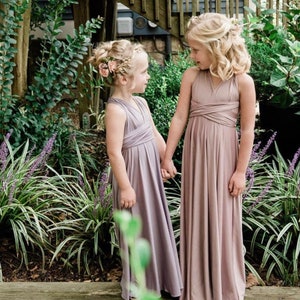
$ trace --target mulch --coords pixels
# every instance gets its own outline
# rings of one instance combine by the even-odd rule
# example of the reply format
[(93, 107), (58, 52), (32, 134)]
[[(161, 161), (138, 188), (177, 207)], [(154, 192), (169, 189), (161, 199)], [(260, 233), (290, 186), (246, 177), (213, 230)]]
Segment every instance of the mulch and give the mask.
[(40, 253), (29, 252), (28, 257), (28, 264), (26, 267), (21, 258), (16, 255), (15, 247), (12, 240), (0, 238), (0, 282), (2, 273), (2, 282), (66, 282), (70, 281), (85, 282), (111, 282), (120, 281), (121, 275), (121, 266), (118, 258), (113, 258), (104, 262), (102, 270), (96, 263), (90, 265), (90, 274), (84, 273), (78, 273), (76, 262), (74, 266), (68, 267), (64, 266), (62, 261), (57, 261), (50, 265), (51, 255), (46, 255), (45, 267), (43, 267)]

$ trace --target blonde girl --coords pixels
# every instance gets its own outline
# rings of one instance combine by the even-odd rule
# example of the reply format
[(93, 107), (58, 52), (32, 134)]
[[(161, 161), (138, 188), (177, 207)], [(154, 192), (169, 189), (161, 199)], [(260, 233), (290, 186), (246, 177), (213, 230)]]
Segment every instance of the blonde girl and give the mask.
[[(179, 297), (182, 289), (182, 284), (178, 258), (173, 231), (164, 190), (160, 167), (160, 161), (164, 154), (165, 148), (165, 142), (157, 130), (153, 122), (146, 100), (134, 94), (139, 93), (144, 93), (149, 79), (148, 71), (148, 56), (141, 44), (135, 44), (125, 39), (102, 43), (96, 48), (90, 60), (98, 69), (105, 83), (112, 87), (112, 93), (107, 103), (106, 114), (106, 141), (107, 151), (112, 171), (111, 181), (113, 192), (113, 209), (126, 209), (134, 216), (140, 217), (143, 223), (143, 227), (141, 237), (147, 239), (150, 244), (152, 254), (150, 264), (146, 270), (146, 280), (147, 288), (156, 292), (160, 295), (163, 290), (173, 297)], [(123, 299), (127, 300), (134, 296), (130, 290), (129, 284), (135, 280), (128, 264), (128, 248), (121, 235), (119, 235), (123, 270), (121, 283)]]
[[(190, 48), (190, 56), (196, 65), (185, 71), (182, 80), (178, 104), (170, 126), (165, 155), (162, 165), (167, 175), (175, 176), (176, 171), (171, 158), (185, 129), (182, 168), (182, 197), (181, 210), (180, 261), (184, 287), (181, 300), (237, 300), (244, 299), (245, 289), (245, 275), (243, 251), (242, 222), (242, 204), (241, 195), (245, 188), (245, 175), (253, 144), (255, 119), (255, 88), (252, 78), (247, 74), (251, 61), (241, 34), (241, 29), (237, 22), (217, 13), (207, 13), (191, 18), (187, 25), (186, 38)], [(239, 136), (236, 130), (239, 123)]]

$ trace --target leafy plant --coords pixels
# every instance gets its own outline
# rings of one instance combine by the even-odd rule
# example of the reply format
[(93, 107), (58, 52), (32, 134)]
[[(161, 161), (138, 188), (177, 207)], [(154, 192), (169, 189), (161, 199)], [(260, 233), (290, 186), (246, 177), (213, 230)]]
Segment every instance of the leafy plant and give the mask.
[(68, 268), (76, 259), (77, 269), (79, 273), (83, 270), (89, 274), (89, 265), (96, 260), (101, 268), (104, 259), (112, 256), (115, 245), (114, 224), (112, 218), (112, 213), (110, 191), (107, 181), (107, 172), (103, 173), (101, 178), (97, 181), (88, 179), (84, 168), (84, 164), (81, 158), (79, 147), (76, 147), (80, 169), (73, 168), (68, 174), (60, 174), (47, 164), (55, 139), (55, 135), (48, 141), (39, 155), (33, 156), (33, 149), (29, 150), (29, 141), (14, 150), (9, 142), (10, 132), (0, 146), (0, 183), (3, 188), (0, 192), (0, 215), (1, 237), (14, 238), (16, 253), (21, 259), (20, 265), (24, 264), (28, 267), (28, 251), (38, 249), (41, 254), (43, 266), (45, 262), (45, 253), (53, 252), (53, 259), (62, 259)]
[(13, 236), (17, 255), (21, 258), (21, 262), (28, 266), (28, 247), (33, 249), (38, 248), (42, 256), (43, 266), (45, 262), (44, 250), (48, 245), (48, 234), (47, 230), (48, 226), (52, 221), (48, 214), (49, 203), (44, 199), (47, 193), (52, 194), (49, 190), (49, 184), (55, 179), (51, 178), (46, 179), (45, 174), (42, 170), (45, 164), (45, 160), (51, 151), (55, 137), (52, 137), (45, 146), (42, 152), (36, 157), (31, 157), (33, 151), (29, 151), (29, 143), (27, 142), (21, 147), (13, 150), (9, 142), (10, 134), (7, 135), (0, 147), (0, 184), (2, 188), (0, 192), (0, 217), (1, 235)]
[[(148, 71), (150, 76), (147, 88), (143, 95), (147, 101), (153, 117), (154, 122), (159, 131), (166, 140), (171, 120), (176, 109), (182, 76), (184, 71), (194, 63), (188, 58), (188, 52), (178, 53), (178, 57), (165, 62), (165, 66), (160, 66), (156, 61), (152, 60)], [(174, 161), (180, 169), (181, 164), (182, 142), (181, 141), (174, 156)]]
[[(41, 52), (36, 60), (35, 72), (24, 98), (16, 102), (16, 97), (10, 94), (10, 86), (14, 78), (12, 72), (14, 65), (11, 61), (17, 51), (14, 47), (17, 24), (22, 20), (22, 15), (28, 6), (28, 1), (23, 1), (22, 5), (17, 1), (4, 2), (4, 10), (0, 12), (3, 20), (0, 25), (2, 28), (0, 37), (6, 46), (3, 50), (0, 68), (1, 77), (4, 80), (1, 99), (1, 112), (3, 116), (0, 128), (2, 135), (10, 129), (14, 129), (13, 143), (19, 145), (28, 139), (38, 147), (55, 132), (59, 132), (62, 128), (71, 129), (72, 121), (68, 116), (68, 110), (63, 106), (60, 112), (53, 110), (67, 95), (71, 95), (79, 79), (77, 70), (88, 52), (92, 34), (101, 27), (102, 18), (91, 19), (74, 31), (73, 37), (68, 35), (65, 40), (57, 39), (63, 25), (62, 16), (65, 7), (78, 2), (71, 0), (65, 0), (61, 1), (49, 0), (43, 10), (34, 1), (32, 14), (33, 20), (32, 27), (40, 27), (43, 31), (44, 35), (41, 41)], [(73, 102), (76, 106), (76, 96)]]
[(271, 163), (267, 163), (264, 156), (257, 156), (251, 163), (251, 172), (254, 176), (252, 185), (245, 195), (243, 207), (244, 211), (244, 220), (243, 218), (245, 243), (249, 255), (255, 261), (259, 261), (259, 267), (258, 272), (266, 271), (266, 280), (270, 279), (272, 274), (282, 279), (285, 285), (297, 285), (299, 281), (299, 274), (300, 230), (299, 226), (300, 208), (300, 165), (299, 161), (300, 149), (297, 152), (291, 162), (287, 162), (281, 155), (276, 146), (277, 155)]
[(169, 180), (165, 184), (165, 191), (168, 204), (168, 207), (170, 212), (170, 216), (173, 228), (175, 240), (178, 247), (179, 247), (180, 239), (180, 215), (181, 193), (181, 173), (177, 173), (176, 177)]
[[(299, 99), (300, 92), (299, 88), (300, 84), (300, 74), (299, 43), (298, 39), (299, 35), (299, 27), (297, 24), (299, 17), (299, 10), (295, 6), (291, 5), (289, 10), (282, 12), (272, 9), (262, 9), (259, 4), (255, 2), (256, 6), (260, 8), (260, 13), (258, 16), (255, 11), (249, 8), (245, 8), (249, 12), (244, 34), (249, 52), (252, 58), (252, 66), (250, 72), (255, 82), (257, 93), (257, 97), (259, 101), (264, 101), (267, 103), (271, 103), (280, 107), (288, 107), (300, 104)], [(277, 13), (285, 16), (289, 21), (283, 26), (275, 24), (274, 17)]]
[(128, 211), (124, 210), (114, 211), (114, 219), (118, 225), (128, 245), (130, 252), (129, 262), (132, 272), (136, 278), (136, 282), (131, 282), (131, 290), (136, 299), (141, 300), (151, 300), (160, 299), (160, 296), (153, 292), (148, 290), (146, 286), (145, 274), (145, 270), (148, 265), (150, 261), (151, 253), (151, 249), (148, 241), (144, 239), (139, 237), (141, 231), (142, 225), (142, 221), (137, 217), (133, 217)]
[(0, 41), (1, 45), (0, 50), (0, 104), (0, 138), (2, 138), (5, 133), (9, 131), (10, 127), (9, 126), (10, 122), (14, 117), (14, 106), (18, 100), (16, 96), (11, 95), (11, 88), (13, 81), (13, 69), (15, 66), (13, 59), (17, 51), (15, 46), (17, 42), (16, 39), (17, 33), (16, 29), (20, 27), (18, 23), (22, 20), (22, 16), (28, 7), (28, 0), (21, 1), (15, 0), (9, 1), (0, 1), (3, 5), (3, 9), (0, 9), (0, 16), (1, 20), (0, 25)]
[[(115, 243), (115, 236), (113, 219), (112, 214), (112, 205), (111, 192), (107, 180), (107, 170), (103, 172), (102, 177), (98, 180), (89, 180), (87, 176), (78, 146), (76, 144), (76, 149), (79, 161), (80, 171), (76, 169), (70, 168), (72, 175), (62, 177), (64, 178), (60, 200), (54, 205), (60, 207), (64, 216), (62, 220), (54, 224), (50, 227), (49, 231), (57, 234), (56, 243), (56, 247), (51, 262), (57, 259), (64, 259), (64, 266), (71, 266), (73, 261), (76, 260), (77, 268), (79, 274), (83, 269), (90, 275), (89, 265), (96, 260), (102, 269), (104, 259), (114, 254)], [(56, 174), (55, 170), (52, 171)], [(73, 180), (77, 178), (77, 181)]]

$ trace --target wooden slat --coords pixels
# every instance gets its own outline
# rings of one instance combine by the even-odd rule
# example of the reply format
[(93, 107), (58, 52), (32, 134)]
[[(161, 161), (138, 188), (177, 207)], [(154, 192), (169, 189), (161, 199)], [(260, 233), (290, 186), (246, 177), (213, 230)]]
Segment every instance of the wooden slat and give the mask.
[(221, 10), (221, 5), (220, 1), (216, 1), (216, 12), (220, 12)]
[[(180, 38), (184, 35), (186, 23), (190, 16), (199, 14), (200, 8), (204, 6), (204, 12), (212, 11), (212, 7), (209, 5), (214, 2), (211, 0), (117, 0), (137, 13), (142, 15), (151, 21), (157, 23), (162, 28), (166, 30), (176, 37)], [(239, 5), (239, 0), (226, 0), (225, 12), (221, 7), (221, 0), (216, 0), (216, 11), (225, 13), (226, 16), (238, 18), (240, 16)], [(255, 8), (258, 15), (260, 14), (262, 10), (272, 7), (278, 11), (287, 9), (286, 5), (290, 0), (257, 0), (258, 4)], [(285, 25), (286, 19), (279, 14), (276, 14), (276, 24), (280, 24)], [(250, 7), (250, 0), (244, 0), (244, 6)], [(247, 17), (247, 11), (244, 9), (244, 17)], [(173, 3), (176, 8), (173, 12)], [(300, 0), (298, 5), (300, 7)], [(191, 9), (189, 6), (191, 3)]]
[(171, 1), (173, 0), (167, 0), (167, 29), (171, 29), (172, 28), (171, 23), (172, 10)]
[(143, 14), (146, 13), (146, 0), (142, 0), (141, 5), (141, 11)]
[(183, 2), (183, 0), (177, 0), (177, 1), (179, 8), (179, 23), (180, 27), (179, 32), (180, 36), (184, 36), (185, 25), (184, 20)]
[(197, 15), (198, 7), (199, 7), (199, 3), (200, 2), (196, 1), (193, 0), (192, 3), (192, 14), (193, 16)]
[(209, 12), (210, 7), (209, 6), (209, 0), (205, 0), (205, 8), (204, 6), (205, 12)]
[(232, 17), (233, 17), (234, 11), (234, 0), (229, 0), (229, 16)]
[(235, 18), (238, 19), (239, 17), (239, 0), (235, 0)]
[(159, 0), (155, 0), (154, 4), (154, 8), (155, 12), (154, 15), (155, 21), (159, 21), (159, 13), (160, 9)]
[[(249, 0), (244, 0), (244, 6), (249, 7)], [(246, 18), (248, 14), (248, 13), (245, 9), (244, 11), (244, 17)]]

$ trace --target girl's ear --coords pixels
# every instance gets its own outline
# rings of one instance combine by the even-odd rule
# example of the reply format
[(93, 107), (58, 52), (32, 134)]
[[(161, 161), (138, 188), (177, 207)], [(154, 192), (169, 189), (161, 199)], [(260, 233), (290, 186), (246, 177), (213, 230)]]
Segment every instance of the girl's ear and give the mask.
[(128, 79), (127, 76), (123, 75), (119, 75), (119, 81), (121, 85), (126, 85), (128, 83)]

